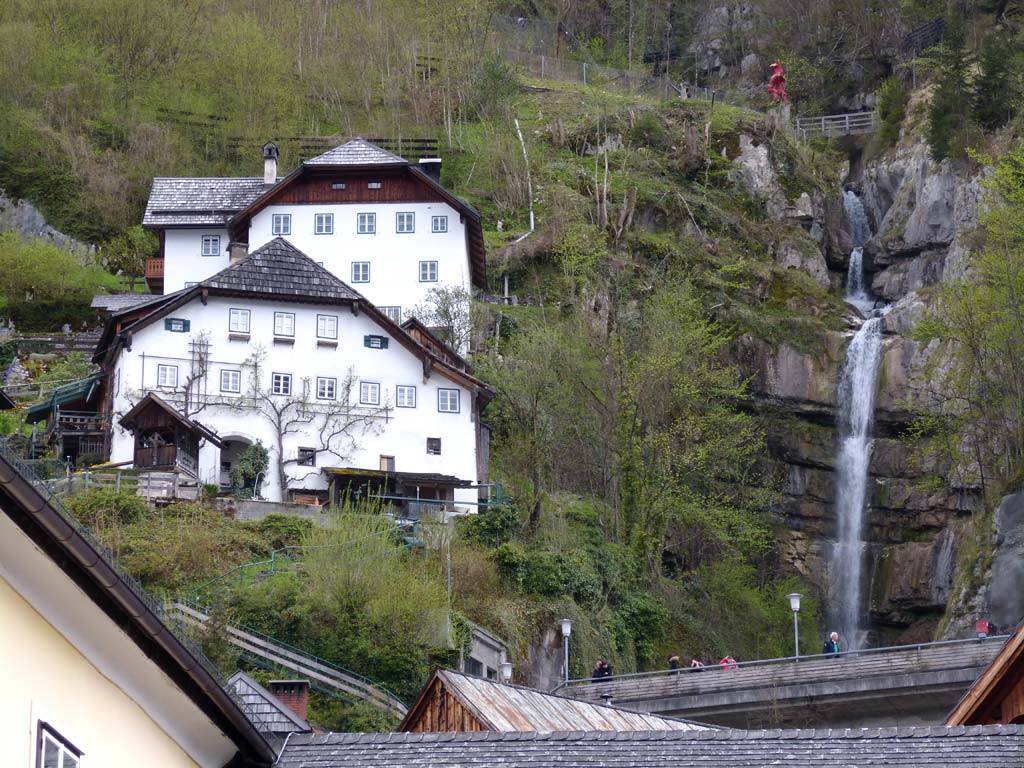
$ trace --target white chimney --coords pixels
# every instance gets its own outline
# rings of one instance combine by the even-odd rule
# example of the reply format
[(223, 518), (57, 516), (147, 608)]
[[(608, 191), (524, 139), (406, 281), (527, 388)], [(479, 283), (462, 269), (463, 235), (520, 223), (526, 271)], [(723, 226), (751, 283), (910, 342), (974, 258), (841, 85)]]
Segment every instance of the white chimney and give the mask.
[(279, 152), (276, 144), (268, 141), (263, 147), (264, 169), (264, 185), (271, 185), (275, 184), (277, 180), (277, 161)]

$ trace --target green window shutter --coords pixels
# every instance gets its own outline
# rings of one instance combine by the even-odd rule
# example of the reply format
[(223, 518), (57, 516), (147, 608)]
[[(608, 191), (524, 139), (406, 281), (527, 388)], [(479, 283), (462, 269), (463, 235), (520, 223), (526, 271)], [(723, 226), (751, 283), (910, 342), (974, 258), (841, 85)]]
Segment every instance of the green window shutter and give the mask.
[(364, 346), (368, 348), (377, 349), (388, 349), (389, 338), (378, 335), (364, 335)]
[(164, 324), (165, 330), (173, 332), (189, 332), (190, 328), (190, 320), (178, 318), (165, 318)]

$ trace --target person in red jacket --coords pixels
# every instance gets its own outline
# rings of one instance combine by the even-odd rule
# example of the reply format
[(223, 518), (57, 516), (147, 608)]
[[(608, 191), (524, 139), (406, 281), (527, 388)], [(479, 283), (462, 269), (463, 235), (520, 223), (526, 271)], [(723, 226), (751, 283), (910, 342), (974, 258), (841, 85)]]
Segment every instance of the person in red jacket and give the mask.
[(719, 665), (724, 669), (734, 670), (738, 668), (738, 664), (736, 660), (731, 656), (727, 655), (720, 660)]

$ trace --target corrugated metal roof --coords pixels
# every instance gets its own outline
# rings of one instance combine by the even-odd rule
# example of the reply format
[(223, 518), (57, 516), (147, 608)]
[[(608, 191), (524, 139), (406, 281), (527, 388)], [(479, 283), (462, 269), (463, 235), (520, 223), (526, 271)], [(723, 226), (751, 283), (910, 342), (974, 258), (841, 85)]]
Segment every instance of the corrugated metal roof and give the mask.
[(31, 406), (27, 411), (26, 422), (33, 423), (39, 421), (47, 417), (54, 407), (67, 403), (79, 401), (88, 401), (92, 396), (96, 387), (102, 378), (102, 374), (95, 374), (84, 379), (57, 387), (49, 395), (46, 400)]
[(309, 160), (303, 164), (308, 165), (403, 165), (409, 163), (405, 159), (382, 149), (358, 137)]
[(494, 731), (593, 731), (710, 730), (708, 726), (628, 710), (612, 706), (598, 705), (558, 696), (523, 687), (504, 684), (447, 670), (440, 670), (437, 674), (446, 689), (456, 696)]

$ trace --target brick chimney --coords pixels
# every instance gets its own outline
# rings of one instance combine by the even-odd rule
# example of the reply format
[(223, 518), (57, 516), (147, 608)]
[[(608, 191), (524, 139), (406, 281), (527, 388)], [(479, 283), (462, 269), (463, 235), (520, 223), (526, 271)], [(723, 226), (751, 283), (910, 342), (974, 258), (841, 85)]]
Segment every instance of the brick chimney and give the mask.
[(309, 689), (310, 685), (308, 680), (277, 680), (268, 682), (268, 690), (283, 704), (304, 720), (307, 719)]
[(229, 245), (229, 264), (233, 265), (238, 263), (246, 258), (248, 254), (248, 243), (240, 242), (231, 242)]
[(422, 172), (438, 184), (440, 184), (442, 161), (440, 157), (430, 157), (419, 159), (419, 167)]
[(278, 148), (273, 142), (268, 141), (263, 147), (264, 171), (264, 185), (271, 185), (275, 184), (277, 180), (277, 161), (279, 153)]

